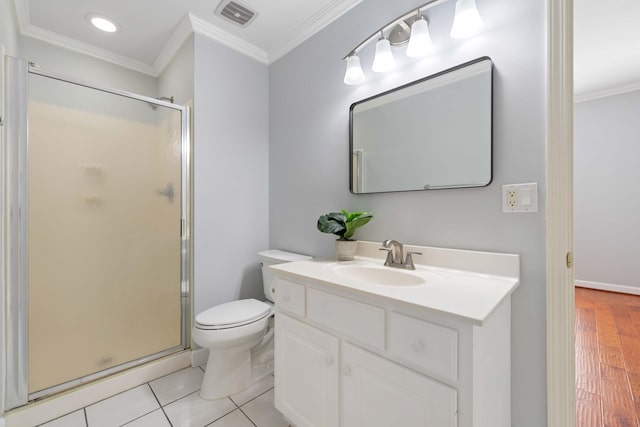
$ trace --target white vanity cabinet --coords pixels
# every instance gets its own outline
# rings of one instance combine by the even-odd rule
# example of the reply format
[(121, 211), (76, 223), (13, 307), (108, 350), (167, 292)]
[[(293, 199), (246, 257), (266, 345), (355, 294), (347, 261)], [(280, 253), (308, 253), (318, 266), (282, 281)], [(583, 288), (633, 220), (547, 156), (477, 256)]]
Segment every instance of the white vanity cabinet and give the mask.
[[(410, 288), (379, 286), (338, 278), (331, 274), (331, 261), (300, 261), (271, 267), (276, 274), (272, 287), (275, 304), (275, 406), (296, 427), (511, 427), (511, 331), (510, 294), (518, 285), (518, 257), (504, 254), (506, 266), (482, 270), (478, 274), (457, 270), (426, 269), (425, 277), (438, 273), (444, 280)], [(492, 263), (492, 254), (480, 253), (477, 265)]]
[(274, 399), (279, 410), (292, 422), (297, 426), (319, 426), (330, 427), (339, 425), (338, 416), (339, 359), (338, 346), (338, 338), (281, 313), (277, 313), (275, 331), (277, 338), (275, 345), (275, 352), (278, 356), (275, 361), (275, 369), (278, 373)]
[(457, 425), (457, 394), (455, 389), (437, 382), (414, 371), (346, 342), (342, 350), (342, 394), (343, 426), (390, 427), (394, 426), (439, 427), (453, 427)]
[[(287, 294), (286, 302), (280, 306), (276, 297), (275, 338), (275, 406), (297, 427), (390, 427), (394, 426), (413, 427), (457, 427), (457, 393), (456, 389), (351, 343), (349, 337), (387, 356), (397, 359), (391, 353), (385, 354), (385, 309), (292, 282), (288, 279), (276, 278), (274, 285), (275, 294)], [(411, 342), (415, 347), (413, 353), (432, 356), (443, 353), (439, 341), (420, 344), (417, 336)], [(289, 290), (298, 286), (304, 287), (306, 292), (295, 292), (303, 301), (292, 300)], [(405, 332), (399, 331), (399, 342), (406, 342)], [(394, 352), (402, 352), (402, 345), (395, 345)], [(293, 309), (298, 313), (291, 312), (292, 307), (306, 307), (306, 310)], [(444, 348), (444, 354), (451, 355), (450, 348)], [(330, 332), (319, 329), (328, 324)], [(447, 365), (457, 365), (456, 361), (447, 361)], [(306, 320), (292, 317), (297, 315)]]

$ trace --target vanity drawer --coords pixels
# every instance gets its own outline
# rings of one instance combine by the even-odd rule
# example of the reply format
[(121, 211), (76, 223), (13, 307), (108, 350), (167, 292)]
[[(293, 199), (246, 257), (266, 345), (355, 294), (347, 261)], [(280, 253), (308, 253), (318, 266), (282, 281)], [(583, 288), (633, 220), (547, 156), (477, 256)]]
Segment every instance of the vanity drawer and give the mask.
[(454, 330), (401, 314), (393, 312), (389, 316), (389, 332), (388, 339), (389, 351), (396, 358), (421, 367), (425, 372), (437, 375), (446, 380), (456, 381), (458, 376), (458, 357), (457, 353), (458, 343), (458, 332)]
[(272, 287), (271, 292), (273, 300), (277, 308), (294, 314), (303, 317), (305, 316), (305, 286), (279, 277), (276, 277), (272, 283)]
[(314, 289), (309, 287), (307, 297), (307, 318), (319, 324), (333, 329), (347, 336), (380, 349), (384, 349), (385, 335), (385, 309), (359, 302)]

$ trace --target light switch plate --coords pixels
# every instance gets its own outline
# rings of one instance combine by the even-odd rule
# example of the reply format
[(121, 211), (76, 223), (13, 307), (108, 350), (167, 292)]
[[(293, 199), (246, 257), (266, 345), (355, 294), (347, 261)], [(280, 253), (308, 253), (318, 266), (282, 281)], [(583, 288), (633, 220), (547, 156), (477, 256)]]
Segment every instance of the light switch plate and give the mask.
[(502, 211), (506, 213), (525, 212), (538, 212), (537, 183), (526, 183), (524, 184), (510, 184), (502, 186)]

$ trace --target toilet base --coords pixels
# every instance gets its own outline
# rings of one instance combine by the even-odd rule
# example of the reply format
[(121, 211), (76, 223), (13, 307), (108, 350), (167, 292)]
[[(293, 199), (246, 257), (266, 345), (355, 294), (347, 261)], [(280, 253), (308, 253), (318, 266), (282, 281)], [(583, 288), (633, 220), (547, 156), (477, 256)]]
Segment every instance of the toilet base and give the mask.
[(232, 354), (224, 351), (212, 351), (210, 350), (206, 369), (200, 393), (200, 397), (206, 400), (211, 400), (223, 398), (249, 387), (252, 383), (251, 368), (251, 359), (249, 351)]
[(249, 350), (239, 349), (235, 352), (231, 352), (227, 349), (218, 351), (210, 349), (205, 372), (199, 396), (206, 400), (212, 400), (227, 397), (245, 389), (273, 373), (274, 360), (273, 317), (268, 320), (267, 331), (258, 344)]

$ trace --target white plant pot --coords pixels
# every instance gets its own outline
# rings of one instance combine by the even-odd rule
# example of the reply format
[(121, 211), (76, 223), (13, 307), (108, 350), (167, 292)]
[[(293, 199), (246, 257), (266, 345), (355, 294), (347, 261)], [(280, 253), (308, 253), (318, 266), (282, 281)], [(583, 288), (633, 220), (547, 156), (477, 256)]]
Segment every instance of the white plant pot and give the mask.
[(357, 241), (353, 240), (336, 240), (336, 254), (339, 261), (349, 261), (354, 259), (355, 254), (357, 250)]

